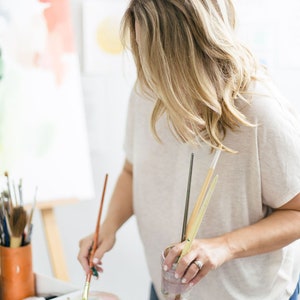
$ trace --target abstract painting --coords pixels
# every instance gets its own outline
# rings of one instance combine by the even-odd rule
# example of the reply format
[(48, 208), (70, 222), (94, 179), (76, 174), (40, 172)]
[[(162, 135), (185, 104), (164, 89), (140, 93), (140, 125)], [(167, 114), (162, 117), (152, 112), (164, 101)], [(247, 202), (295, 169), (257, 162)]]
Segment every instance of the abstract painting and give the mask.
[[(69, 4), (68, 0), (30, 0), (26, 1), (12, 0), (1, 0), (0, 5), (0, 44), (3, 62), (3, 72), (0, 82), (0, 169), (1, 175), (7, 170), (12, 178), (23, 178), (24, 187), (33, 190), (37, 185), (39, 200), (51, 200), (75, 197), (79, 199), (88, 199), (93, 196), (92, 179), (88, 146), (78, 57), (74, 47)], [(29, 201), (33, 199), (27, 193)]]

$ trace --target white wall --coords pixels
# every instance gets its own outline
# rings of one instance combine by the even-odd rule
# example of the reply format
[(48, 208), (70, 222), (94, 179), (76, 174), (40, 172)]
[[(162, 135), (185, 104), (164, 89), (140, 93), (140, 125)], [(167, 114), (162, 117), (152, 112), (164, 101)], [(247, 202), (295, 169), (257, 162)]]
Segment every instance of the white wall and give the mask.
[(277, 85), (285, 97), (294, 104), (294, 106), (300, 110), (300, 105), (298, 88), (300, 85), (300, 61), (299, 57), (300, 49), (300, 2), (297, 0), (288, 0), (284, 1), (278, 0), (235, 0), (238, 13), (238, 31), (242, 39), (267, 67)]

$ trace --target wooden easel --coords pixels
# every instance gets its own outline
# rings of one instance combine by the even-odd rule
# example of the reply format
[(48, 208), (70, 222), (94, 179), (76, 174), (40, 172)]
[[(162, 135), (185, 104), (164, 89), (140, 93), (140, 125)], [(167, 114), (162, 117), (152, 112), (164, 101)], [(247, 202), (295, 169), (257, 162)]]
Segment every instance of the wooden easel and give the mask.
[(69, 281), (69, 277), (65, 258), (61, 239), (60, 234), (55, 217), (54, 206), (63, 205), (67, 205), (76, 203), (80, 200), (73, 198), (67, 199), (61, 199), (53, 201), (48, 201), (37, 203), (37, 209), (40, 210), (45, 232), (46, 239), (50, 260), (51, 265), (53, 274), (55, 278), (65, 281)]

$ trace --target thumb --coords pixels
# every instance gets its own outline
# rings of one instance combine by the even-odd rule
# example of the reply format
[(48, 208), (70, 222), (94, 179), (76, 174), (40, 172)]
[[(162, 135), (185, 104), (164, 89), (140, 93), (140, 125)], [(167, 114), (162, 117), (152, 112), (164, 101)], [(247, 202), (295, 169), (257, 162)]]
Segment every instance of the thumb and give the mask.
[(96, 250), (93, 257), (93, 262), (94, 264), (98, 264), (102, 262), (101, 261), (105, 253), (109, 251), (112, 247), (114, 245), (110, 241), (104, 240), (99, 246)]
[(104, 246), (103, 248), (103, 244), (101, 244), (96, 250), (93, 256), (92, 260), (94, 264), (98, 264), (102, 262), (101, 261), (106, 251)]

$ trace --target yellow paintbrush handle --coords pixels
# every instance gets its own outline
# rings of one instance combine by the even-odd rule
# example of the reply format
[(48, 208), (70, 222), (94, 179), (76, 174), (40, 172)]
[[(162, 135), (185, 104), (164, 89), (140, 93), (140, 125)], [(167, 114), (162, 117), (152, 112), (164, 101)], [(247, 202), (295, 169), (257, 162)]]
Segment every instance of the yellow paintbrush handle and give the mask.
[(191, 215), (190, 219), (189, 219), (186, 232), (186, 236), (189, 236), (191, 232), (192, 228), (192, 223), (193, 225), (197, 217), (197, 214), (202, 204), (204, 196), (207, 191), (208, 186), (214, 171), (213, 169), (209, 169), (203, 185), (196, 203)]
[(221, 149), (217, 149), (205, 179), (203, 184), (201, 190), (190, 218), (187, 225), (187, 228), (185, 236), (187, 236), (191, 233), (192, 227), (196, 220), (198, 212), (204, 200), (203, 200), (208, 188), (211, 179), (215, 168), (218, 161), (221, 153)]
[(218, 179), (218, 175), (216, 175), (212, 181), (206, 196), (201, 206), (198, 214), (194, 224), (191, 224), (191, 229), (189, 234), (186, 240), (184, 248), (180, 256), (179, 260), (190, 251), (190, 250), (192, 243), (196, 236), (201, 224), (206, 211), (212, 195), (214, 191)]

